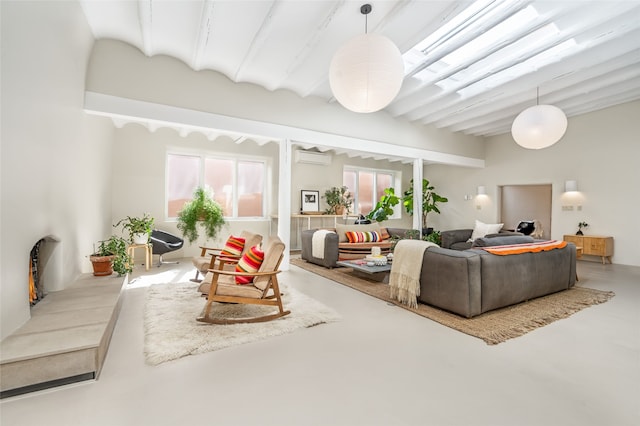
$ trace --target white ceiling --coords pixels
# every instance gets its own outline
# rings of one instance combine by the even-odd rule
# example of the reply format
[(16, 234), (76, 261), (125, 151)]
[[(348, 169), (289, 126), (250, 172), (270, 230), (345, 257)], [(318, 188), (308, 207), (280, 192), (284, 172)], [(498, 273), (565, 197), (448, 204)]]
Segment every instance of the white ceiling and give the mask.
[[(640, 99), (640, 0), (579, 1), (523, 0), (437, 1), (401, 0), (397, 1), (368, 1), (374, 8), (368, 16), (368, 31), (385, 35), (397, 45), (405, 58), (405, 79), (399, 95), (385, 110), (391, 115), (472, 135), (487, 136), (508, 132), (515, 115), (536, 102), (536, 90), (539, 89), (539, 103), (554, 104), (572, 116), (630, 101)], [(161, 0), (115, 1), (80, 0), (94, 37), (117, 39), (135, 46), (149, 56), (161, 54), (178, 58), (195, 70), (214, 69), (234, 81), (255, 83), (269, 90), (288, 89), (303, 97), (315, 95), (334, 103), (328, 80), (329, 64), (334, 53), (346, 40), (364, 32), (365, 18), (360, 12), (361, 1), (264, 0), (260, 1)]]

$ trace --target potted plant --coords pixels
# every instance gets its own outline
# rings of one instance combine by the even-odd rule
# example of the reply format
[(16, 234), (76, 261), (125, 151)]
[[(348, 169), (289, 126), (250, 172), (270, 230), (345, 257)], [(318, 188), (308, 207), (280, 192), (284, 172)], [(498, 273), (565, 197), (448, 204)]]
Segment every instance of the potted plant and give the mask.
[(143, 217), (132, 217), (128, 216), (125, 218), (120, 220), (114, 227), (122, 225), (122, 229), (128, 231), (130, 240), (131, 243), (138, 244), (147, 244), (153, 228), (154, 218), (147, 213), (143, 213)]
[(127, 251), (127, 242), (121, 237), (112, 235), (109, 239), (98, 242), (98, 247), (90, 257), (92, 263), (95, 276), (109, 276), (115, 271), (120, 276), (132, 271), (132, 263)]
[(389, 216), (394, 215), (393, 206), (399, 204), (400, 199), (397, 195), (396, 197), (394, 188), (387, 188), (384, 190), (384, 194), (379, 200), (371, 211), (367, 216), (368, 219), (378, 221), (376, 222), (381, 222), (388, 219)]
[(329, 207), (326, 211), (327, 214), (341, 215), (345, 213), (346, 210), (347, 214), (353, 203), (351, 195), (346, 186), (340, 187), (333, 187), (325, 191), (324, 197)]
[[(441, 196), (434, 192), (434, 187), (430, 185), (429, 181), (427, 179), (423, 179), (422, 184), (422, 225), (424, 234), (428, 234), (429, 230), (427, 226), (427, 215), (432, 211), (439, 214), (440, 212), (436, 203), (443, 203), (448, 202), (447, 198)], [(413, 199), (414, 191), (413, 178), (412, 180), (409, 189), (404, 192), (403, 200), (403, 204), (407, 213), (413, 216)]]
[(222, 227), (225, 223), (222, 207), (206, 192), (204, 188), (200, 187), (194, 191), (194, 197), (191, 201), (187, 202), (178, 214), (177, 224), (177, 228), (182, 232), (184, 237), (191, 243), (198, 239), (199, 235), (197, 228), (199, 224), (204, 230), (207, 238), (214, 239)]
[(579, 229), (576, 233), (576, 235), (583, 235), (582, 228), (586, 228), (585, 229), (590, 225), (582, 220), (578, 225)]

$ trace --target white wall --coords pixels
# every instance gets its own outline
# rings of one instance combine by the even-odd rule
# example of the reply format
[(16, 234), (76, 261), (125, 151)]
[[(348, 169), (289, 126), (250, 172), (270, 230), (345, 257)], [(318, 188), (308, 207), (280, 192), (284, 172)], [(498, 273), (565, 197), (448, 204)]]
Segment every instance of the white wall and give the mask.
[[(237, 144), (227, 137), (220, 137), (211, 142), (200, 133), (193, 133), (183, 138), (176, 130), (164, 128), (151, 132), (139, 124), (129, 124), (115, 131), (113, 150), (114, 160), (112, 170), (113, 206), (112, 211), (113, 223), (127, 216), (139, 216), (146, 212), (155, 217), (155, 227), (179, 235), (175, 220), (166, 220), (165, 215), (165, 164), (167, 151), (191, 153), (200, 153), (204, 152), (265, 157), (271, 160), (272, 182), (267, 209), (269, 215), (276, 214), (278, 190), (278, 143), (271, 143), (261, 146), (250, 140)], [(300, 190), (305, 189), (319, 190), (321, 197), (329, 187), (342, 185), (342, 173), (344, 165), (402, 171), (402, 187), (407, 188), (412, 175), (412, 166), (395, 162), (368, 160), (332, 154), (332, 165), (326, 166), (293, 163), (292, 174), (291, 213), (297, 214), (300, 209)], [(183, 249), (166, 255), (166, 259), (199, 255), (199, 245), (221, 247), (229, 234), (237, 234), (245, 228), (267, 236), (270, 230), (270, 220), (238, 220), (230, 220), (215, 241), (208, 241), (203, 237), (192, 244), (185, 242)], [(410, 219), (406, 216), (402, 219), (388, 221), (387, 226), (410, 227)], [(313, 226), (333, 226), (333, 220), (313, 218)], [(273, 219), (271, 232), (275, 235), (277, 222)], [(321, 198), (320, 203), (321, 210), (327, 209), (326, 202)], [(139, 251), (136, 261), (141, 261), (143, 252)], [(296, 231), (292, 229), (292, 238), (297, 238)], [(294, 220), (292, 226), (299, 226)], [(120, 233), (119, 229), (113, 232)]]
[[(114, 142), (113, 185), (113, 223), (127, 216), (139, 216), (146, 212), (151, 214), (155, 219), (155, 227), (177, 235), (181, 236), (174, 219), (168, 221), (165, 215), (165, 167), (167, 151), (199, 154), (203, 152), (246, 155), (269, 158), (275, 179), (277, 182), (277, 169), (278, 147), (276, 143), (271, 143), (261, 146), (250, 140), (237, 144), (227, 137), (220, 137), (211, 142), (201, 134), (194, 133), (182, 138), (175, 130), (164, 128), (152, 133), (139, 124), (129, 124), (117, 130)], [(269, 220), (253, 221), (240, 219), (228, 221), (216, 241), (207, 241), (203, 235), (191, 245), (186, 240), (183, 249), (165, 255), (166, 259), (199, 255), (200, 251), (199, 246), (221, 247), (230, 234), (238, 234), (245, 229), (265, 235), (269, 235)], [(277, 187), (275, 184), (267, 208), (272, 210), (277, 207)], [(141, 252), (136, 254), (142, 256)]]
[(302, 98), (287, 90), (269, 91), (253, 84), (240, 83), (236, 84), (220, 73), (209, 71), (194, 71), (179, 60), (161, 55), (147, 57), (133, 46), (111, 40), (98, 40), (94, 47), (87, 76), (87, 90), (104, 94), (258, 121), (383, 142), (475, 158), (481, 158), (485, 155), (482, 139), (460, 133), (456, 134), (430, 126), (425, 126), (394, 118), (383, 111), (371, 114), (359, 114), (348, 111), (337, 103), (329, 103), (321, 99), (312, 97)]
[(110, 175), (112, 156), (109, 142), (113, 131), (111, 124), (104, 119), (88, 116), (82, 111), (86, 67), (93, 39), (79, 5), (75, 2), (33, 2), (1, 1), (1, 18), (2, 58), (1, 81), (2, 100), (1, 183), (0, 259), (0, 287), (1, 337), (5, 338), (29, 318), (28, 285), (28, 261), (31, 248), (41, 238), (52, 235), (61, 241), (56, 261), (61, 262), (61, 282), (64, 287), (80, 273), (92, 269), (87, 257), (91, 252), (93, 242), (104, 238), (110, 227), (111, 196)]
[[(638, 187), (640, 176), (639, 160), (640, 152), (640, 100), (587, 114), (569, 118), (567, 134), (551, 148), (534, 151), (519, 147), (509, 134), (489, 138), (486, 149), (486, 169), (439, 166), (426, 166), (425, 177), (431, 180), (440, 194), (449, 197), (450, 202), (443, 206), (441, 215), (433, 215), (432, 220), (438, 230), (473, 227), (474, 219), (493, 223), (498, 217), (497, 189), (499, 185), (524, 184), (553, 184), (551, 238), (562, 239), (563, 235), (576, 233), (578, 222), (585, 221), (590, 224), (586, 234), (614, 236), (614, 263), (640, 266), (640, 252), (638, 248), (636, 227), (640, 202)], [(484, 200), (464, 201), (464, 194), (475, 194), (477, 185), (486, 185), (488, 197)], [(579, 194), (564, 194), (565, 180), (578, 180)], [(562, 211), (563, 205), (575, 206), (573, 211)], [(577, 211), (577, 205), (582, 205), (582, 211)], [(475, 209), (478, 204), (482, 210)]]

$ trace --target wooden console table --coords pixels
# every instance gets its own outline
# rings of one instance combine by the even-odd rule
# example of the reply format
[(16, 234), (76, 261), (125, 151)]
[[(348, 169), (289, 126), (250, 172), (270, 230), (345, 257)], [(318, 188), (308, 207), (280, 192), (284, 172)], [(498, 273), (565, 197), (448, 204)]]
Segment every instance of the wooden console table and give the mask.
[(613, 254), (613, 237), (609, 236), (581, 235), (564, 235), (564, 241), (571, 242), (575, 244), (577, 248), (577, 252), (586, 255), (600, 256), (604, 265), (608, 259), (611, 264), (611, 257)]

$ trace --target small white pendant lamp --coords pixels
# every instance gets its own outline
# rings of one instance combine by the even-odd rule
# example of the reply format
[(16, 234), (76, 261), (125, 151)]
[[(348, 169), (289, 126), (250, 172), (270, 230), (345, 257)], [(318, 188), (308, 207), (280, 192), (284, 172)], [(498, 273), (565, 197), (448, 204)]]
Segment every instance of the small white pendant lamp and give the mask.
[[(377, 111), (387, 106), (399, 93), (404, 77), (404, 64), (401, 53), (395, 44), (385, 37), (377, 34), (367, 34), (367, 22), (365, 22), (365, 34), (354, 37), (340, 48), (333, 56), (329, 71), (329, 79), (332, 92), (339, 103), (349, 110), (360, 113), (368, 113)], [(364, 4), (360, 10), (365, 16), (365, 20), (372, 9), (370, 4)]]
[(540, 149), (548, 147), (554, 144), (562, 138), (566, 131), (567, 127), (567, 118), (563, 111), (558, 107), (551, 105), (539, 105), (539, 93), (537, 93), (537, 104), (522, 111), (514, 120), (511, 131), (514, 139), (520, 146), (529, 149)]

